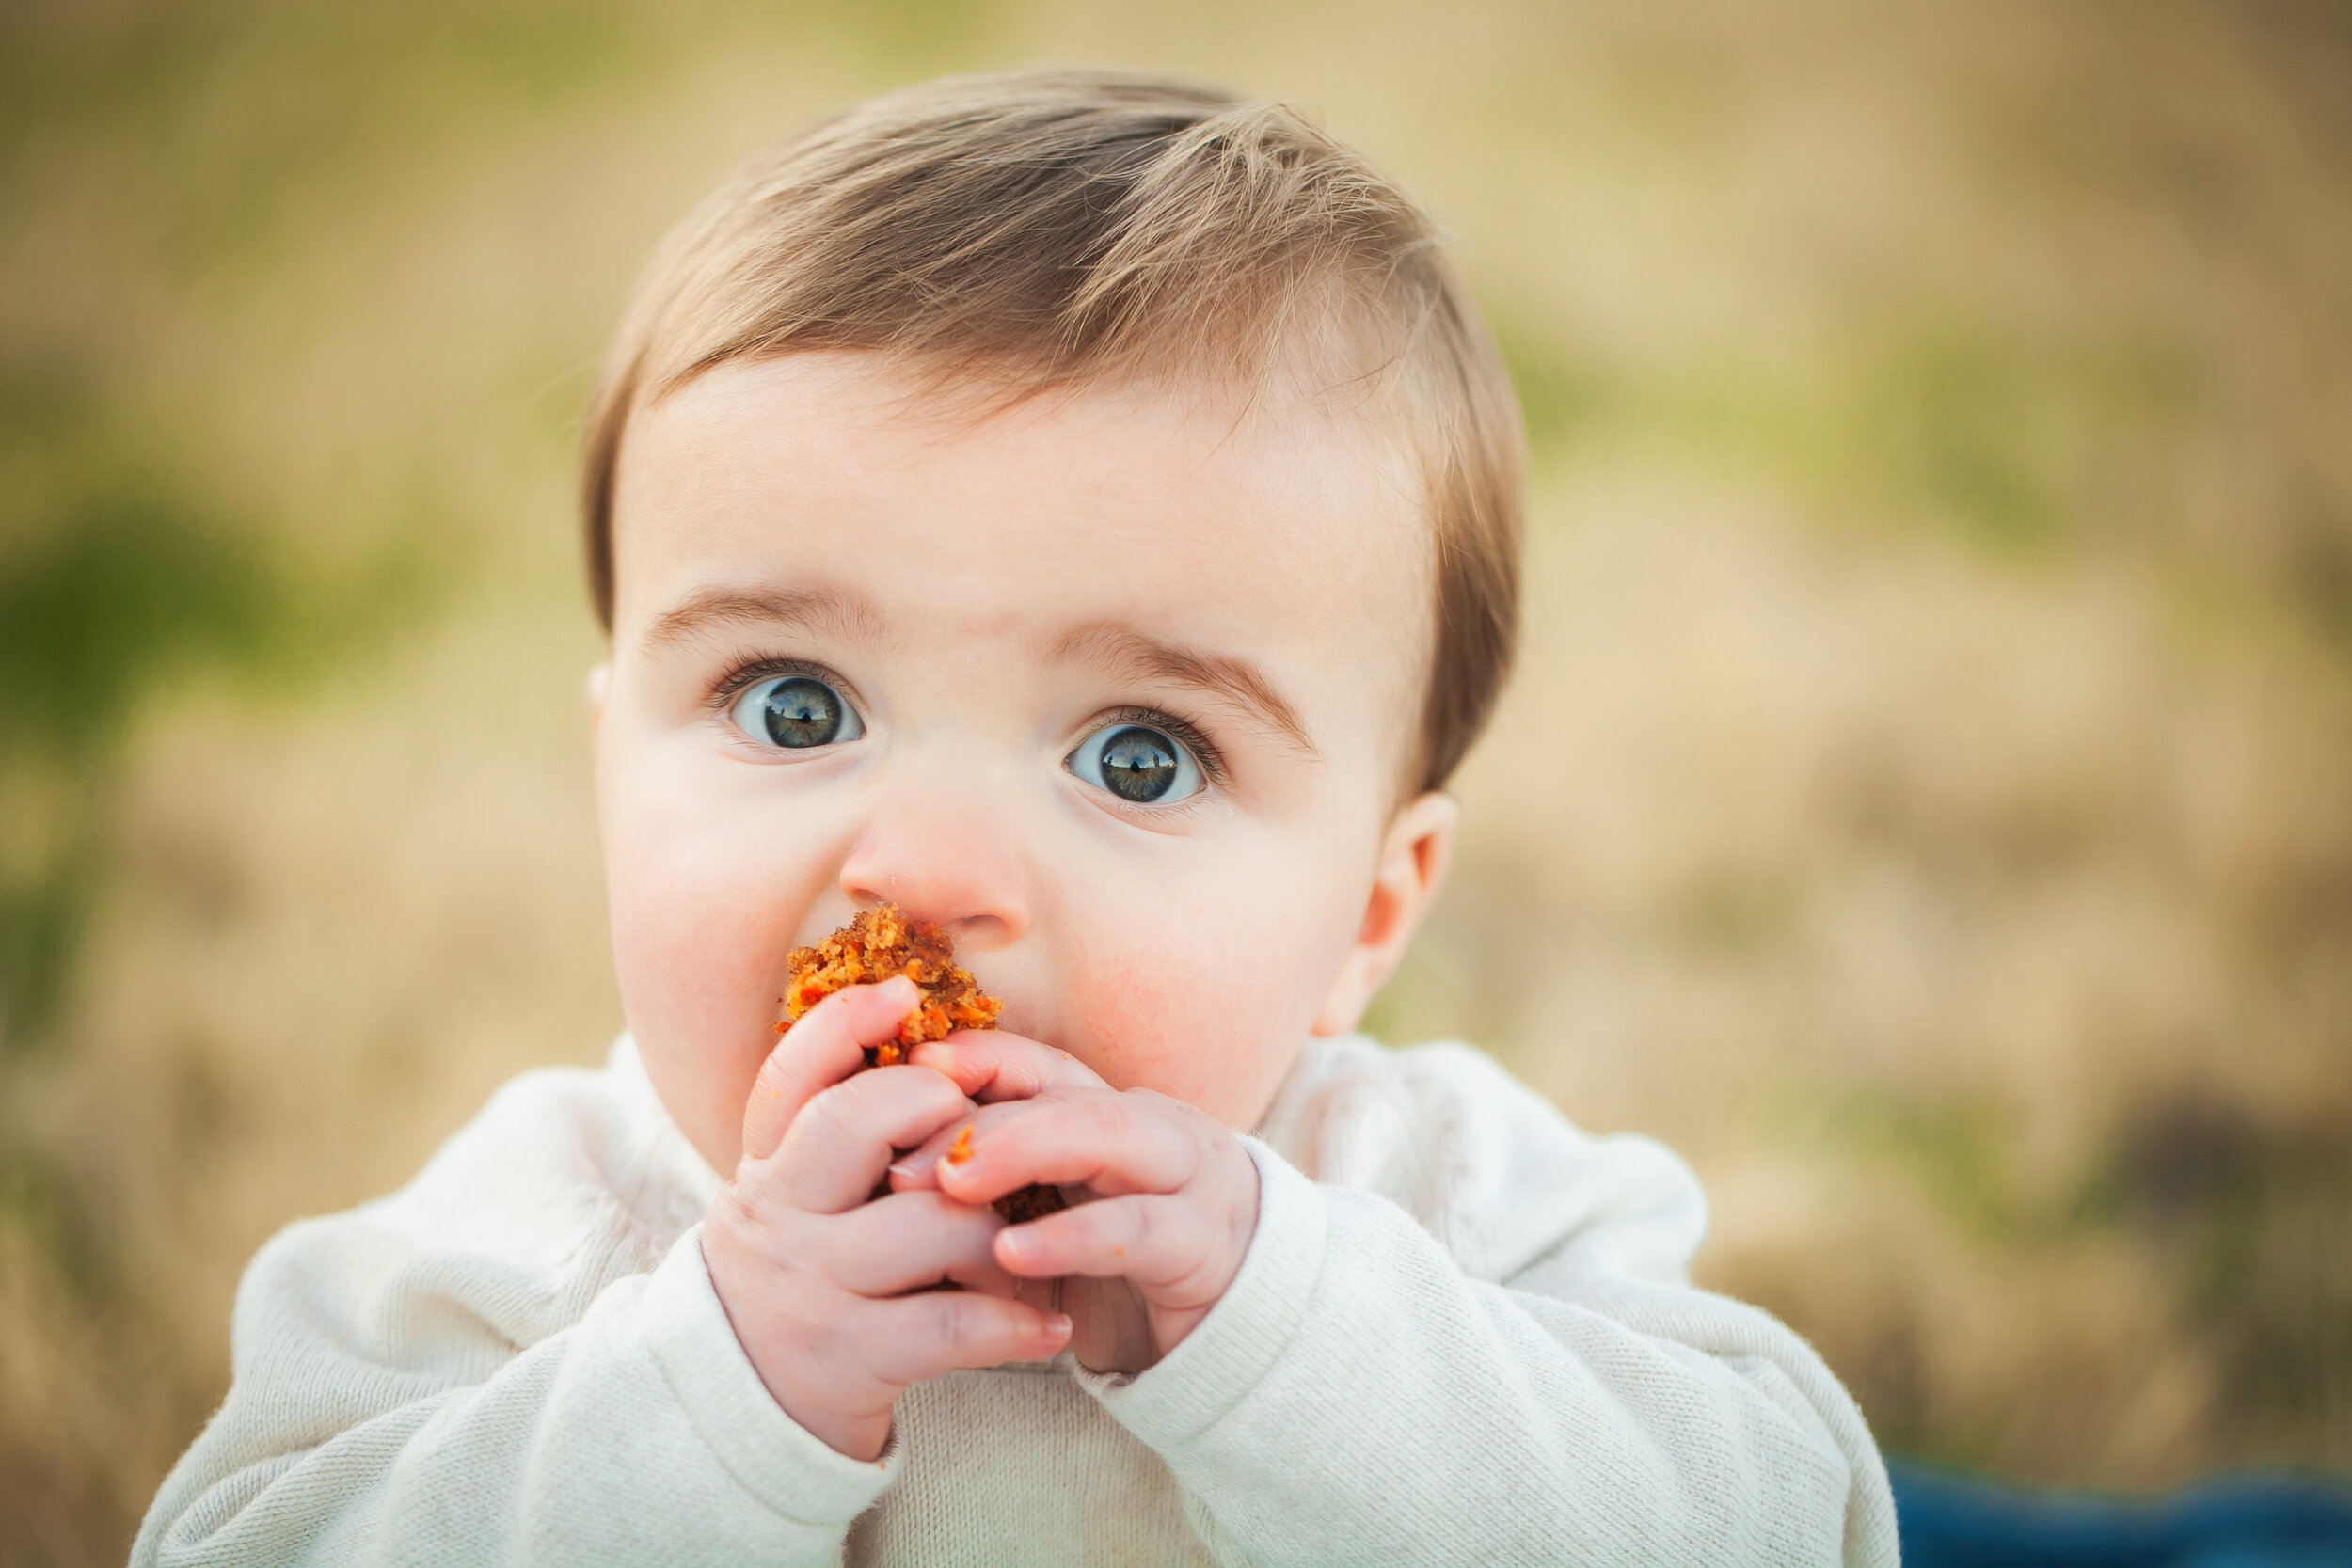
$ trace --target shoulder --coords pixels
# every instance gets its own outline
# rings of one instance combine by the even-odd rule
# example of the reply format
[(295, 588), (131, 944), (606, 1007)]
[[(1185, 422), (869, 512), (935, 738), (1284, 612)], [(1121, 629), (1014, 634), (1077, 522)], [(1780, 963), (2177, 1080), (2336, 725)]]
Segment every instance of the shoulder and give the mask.
[(720, 1182), (666, 1116), (625, 1036), (603, 1069), (549, 1068), (523, 1073), (500, 1088), (474, 1118), (453, 1136), (406, 1187), (370, 1207), (388, 1221), (422, 1220), (442, 1242), (528, 1255), (591, 1227), (612, 1225), (645, 1232), (648, 1243), (660, 1251), (699, 1216)]
[(1612, 1273), (1667, 1282), (1681, 1282), (1705, 1229), (1705, 1199), (1687, 1165), (1661, 1144), (1633, 1134), (1597, 1136), (1581, 1130), (1483, 1053), (1455, 1040), (1391, 1050), (1362, 1037), (1311, 1041), (1258, 1131), (1266, 1143), (1317, 1181), (1373, 1193), (1396, 1202), (1434, 1234), (1471, 1276), (1500, 1281), (1571, 1248)]
[[(511, 1079), (401, 1190), (352, 1211), (296, 1223), (276, 1236), (257, 1257), (240, 1289), (238, 1319), (303, 1320), (303, 1326), (342, 1338), (405, 1338), (419, 1332), (449, 1334), (507, 1354), (570, 1324), (612, 1278), (650, 1270), (705, 1208), (718, 1181), (663, 1113), (625, 1038), (605, 1069), (550, 1068)], [(396, 1344), (375, 1347), (400, 1359)]]

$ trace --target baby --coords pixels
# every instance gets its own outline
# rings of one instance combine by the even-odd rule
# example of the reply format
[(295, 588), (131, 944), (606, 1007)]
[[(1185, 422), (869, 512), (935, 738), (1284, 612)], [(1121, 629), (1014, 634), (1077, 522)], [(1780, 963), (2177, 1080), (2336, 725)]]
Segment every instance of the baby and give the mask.
[[(1280, 108), (1201, 87), (1100, 71), (953, 79), (874, 101), (753, 162), (688, 219), (659, 254), (622, 325), (586, 431), (584, 497), (592, 589), (613, 641), (589, 684), (616, 965), (629, 1029), (602, 1071), (541, 1070), (512, 1083), (401, 1193), (274, 1239), (240, 1290), (230, 1397), (153, 1502), (135, 1562), (979, 1563), (1892, 1563), (1896, 1542), (1883, 1471), (1859, 1413), (1809, 1349), (1771, 1319), (1687, 1284), (1705, 1209), (1685, 1167), (1645, 1140), (1588, 1137), (1465, 1046), (1390, 1051), (1351, 1034), (1439, 886), (1456, 820), (1443, 785), (1492, 707), (1514, 636), (1521, 456), (1517, 410), (1494, 349), (1418, 210), (1359, 159)], [(791, 951), (885, 900), (941, 927), (1003, 1009), (1001, 1028), (923, 1044), (906, 1064), (857, 1070), (915, 1005), (908, 979), (839, 990), (777, 1035)], [(1009, 1226), (990, 1204), (1034, 1182), (1060, 1186), (1070, 1208)]]

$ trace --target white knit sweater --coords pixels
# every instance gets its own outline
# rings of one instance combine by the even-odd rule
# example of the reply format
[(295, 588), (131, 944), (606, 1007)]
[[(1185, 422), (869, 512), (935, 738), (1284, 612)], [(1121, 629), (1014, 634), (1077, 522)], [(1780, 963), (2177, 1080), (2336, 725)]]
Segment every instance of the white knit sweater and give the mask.
[(233, 1317), (233, 1382), (226, 1402), (160, 1490), (135, 1547), (134, 1564), (369, 1563), (787, 1564), (1893, 1563), (1897, 1538), (1883, 1469), (1858, 1410), (1806, 1345), (1764, 1313), (1690, 1288), (1684, 1273), (1706, 1223), (1702, 1194), (1678, 1160), (1646, 1139), (1583, 1135), (1483, 1055), (1456, 1044), (1391, 1052), (1361, 1039), (1311, 1043), (1250, 1147), (1263, 1179), (1257, 1235), (1227, 1296), (1171, 1354), (1141, 1375), (1097, 1377), (1062, 1361), (956, 1373), (908, 1391), (882, 1463), (848, 1460), (796, 1425), (771, 1399), (735, 1338), (701, 1260), (698, 1220), (720, 1183), (664, 1114), (625, 1037), (605, 1070), (536, 1070), (511, 1083), (401, 1192), (344, 1214), (295, 1224), (266, 1245), (245, 1276)]

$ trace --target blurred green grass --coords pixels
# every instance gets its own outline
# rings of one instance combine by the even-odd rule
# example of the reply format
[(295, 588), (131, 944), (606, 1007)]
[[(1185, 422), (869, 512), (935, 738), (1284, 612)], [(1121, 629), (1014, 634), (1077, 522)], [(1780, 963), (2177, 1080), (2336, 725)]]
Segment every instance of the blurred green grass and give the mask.
[(1391, 1038), (1459, 1032), (1492, 1047), (1584, 1124), (1656, 1131), (1695, 1160), (1718, 1205), (1702, 1278), (1763, 1302), (1815, 1338), (1894, 1447), (2052, 1480), (2135, 1484), (2280, 1459), (2352, 1470), (2352, 25), (2325, 0), (1947, 8), (1452, 5), (1141, 7), (602, 0), (382, 8), (33, 0), (0, 18), (0, 1560), (118, 1560), (147, 1495), (220, 1393), (235, 1272), (272, 1227), (394, 1184), (506, 1074), (540, 1060), (593, 1060), (614, 1026), (576, 692), (596, 645), (578, 594), (567, 503), (571, 421), (625, 285), (657, 234), (735, 157), (866, 92), (938, 71), (1076, 58), (1213, 74), (1314, 105), (1438, 210), (1501, 332), (1538, 453), (1526, 659), (1494, 733), (1460, 781), (1469, 824), (1454, 886), (1375, 1017)]

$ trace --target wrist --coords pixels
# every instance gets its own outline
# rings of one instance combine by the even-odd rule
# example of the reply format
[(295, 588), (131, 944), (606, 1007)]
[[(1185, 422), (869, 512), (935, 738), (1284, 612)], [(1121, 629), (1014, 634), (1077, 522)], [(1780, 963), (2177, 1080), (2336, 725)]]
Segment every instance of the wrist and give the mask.
[(779, 1400), (780, 1407), (805, 1430), (834, 1450), (852, 1460), (867, 1463), (878, 1462), (888, 1445), (891, 1432), (891, 1416), (887, 1410), (878, 1415), (842, 1416), (821, 1411), (803, 1415), (795, 1413), (789, 1405)]
[(702, 1244), (702, 1226), (688, 1230), (649, 1278), (639, 1302), (639, 1319), (648, 1350), (667, 1386), (717, 1465), (782, 1520), (837, 1533), (894, 1481), (902, 1462), (897, 1449), (886, 1449), (881, 1465), (849, 1457), (822, 1441), (782, 1409), (753, 1365), (715, 1290)]
[(817, 1357), (803, 1349), (791, 1314), (761, 1297), (773, 1290), (773, 1282), (761, 1277), (755, 1260), (741, 1256), (737, 1238), (725, 1224), (706, 1223), (703, 1234), (704, 1261), (711, 1286), (739, 1345), (771, 1400), (787, 1418), (837, 1453), (865, 1463), (878, 1460), (888, 1442), (892, 1414), (887, 1404), (879, 1411), (848, 1409), (831, 1395), (837, 1381)]
[(893, 1412), (887, 1403), (878, 1409), (857, 1407), (842, 1400), (839, 1376), (801, 1345), (770, 1343), (757, 1350), (746, 1343), (746, 1354), (771, 1399), (787, 1417), (827, 1447), (850, 1459), (870, 1463), (880, 1458), (889, 1440)]
[(1242, 1139), (1260, 1176), (1260, 1207), (1248, 1252), (1232, 1282), (1181, 1342), (1146, 1372), (1129, 1375), (1082, 1373), (1081, 1382), (1130, 1432), (1164, 1454), (1194, 1439), (1254, 1390), (1263, 1389), (1276, 1364), (1295, 1353), (1295, 1340), (1313, 1320), (1309, 1306), (1324, 1280), (1329, 1211), (1322, 1190), (1255, 1139)]
[(1256, 1235), (1261, 1199), (1261, 1179), (1254, 1160), (1240, 1137), (1227, 1132), (1217, 1153), (1222, 1174), (1215, 1211), (1221, 1255), (1206, 1289), (1152, 1302), (1151, 1319), (1156, 1354), (1163, 1357), (1183, 1342), (1220, 1302), (1237, 1278)]

